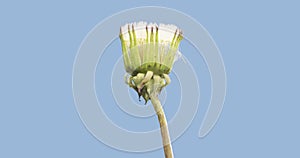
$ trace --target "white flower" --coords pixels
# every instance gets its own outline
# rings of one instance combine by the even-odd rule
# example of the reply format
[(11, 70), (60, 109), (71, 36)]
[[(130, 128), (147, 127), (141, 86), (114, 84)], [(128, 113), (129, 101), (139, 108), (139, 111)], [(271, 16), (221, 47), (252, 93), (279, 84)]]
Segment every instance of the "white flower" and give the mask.
[(172, 68), (174, 62), (176, 58), (180, 56), (178, 49), (181, 40), (183, 39), (182, 32), (179, 28), (174, 25), (170, 25), (151, 23), (147, 24), (146, 22), (140, 22), (136, 23), (130, 23), (125, 25), (120, 28), (120, 37), (122, 45), (123, 56), (125, 68), (128, 73), (134, 76), (138, 73), (146, 73), (147, 71), (151, 71), (155, 74), (160, 75), (165, 74), (169, 74)]

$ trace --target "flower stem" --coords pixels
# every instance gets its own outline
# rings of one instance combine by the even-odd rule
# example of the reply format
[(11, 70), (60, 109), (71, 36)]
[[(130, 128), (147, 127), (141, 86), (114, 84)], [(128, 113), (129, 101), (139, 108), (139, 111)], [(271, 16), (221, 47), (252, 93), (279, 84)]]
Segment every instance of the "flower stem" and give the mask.
[(171, 144), (170, 139), (168, 127), (167, 122), (164, 111), (158, 98), (157, 93), (155, 93), (150, 96), (151, 100), (152, 103), (158, 117), (159, 122), (160, 126), (161, 133), (164, 150), (165, 156), (165, 158), (173, 158), (173, 153)]

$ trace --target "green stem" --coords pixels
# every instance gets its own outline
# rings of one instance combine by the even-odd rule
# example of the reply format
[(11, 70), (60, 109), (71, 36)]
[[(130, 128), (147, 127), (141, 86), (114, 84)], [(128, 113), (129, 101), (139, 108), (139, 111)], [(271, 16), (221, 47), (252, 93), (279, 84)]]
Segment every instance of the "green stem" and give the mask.
[(155, 93), (150, 96), (151, 100), (152, 103), (158, 117), (159, 122), (160, 126), (161, 133), (163, 145), (164, 147), (165, 158), (173, 158), (173, 153), (171, 144), (170, 139), (168, 127), (167, 122), (164, 111), (159, 100), (157, 96), (157, 93)]

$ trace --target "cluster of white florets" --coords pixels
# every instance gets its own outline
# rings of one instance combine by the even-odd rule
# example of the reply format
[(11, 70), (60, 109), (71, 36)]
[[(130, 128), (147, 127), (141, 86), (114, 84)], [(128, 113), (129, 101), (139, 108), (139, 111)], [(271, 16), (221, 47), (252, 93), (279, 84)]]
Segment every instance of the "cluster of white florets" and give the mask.
[(157, 32), (158, 34), (158, 39), (153, 39), (153, 42), (166, 43), (172, 43), (172, 40), (175, 39), (180, 38), (178, 37), (182, 36), (182, 32), (179, 28), (174, 25), (167, 24), (161, 24), (151, 23), (147, 24), (146, 22), (137, 22), (132, 23), (129, 23), (121, 27), (120, 34), (124, 35), (123, 36), (124, 41), (127, 41), (128, 46), (130, 46), (130, 33), (128, 32), (135, 32), (135, 37), (137, 41), (142, 42), (152, 42), (150, 36), (152, 32), (155, 36)]

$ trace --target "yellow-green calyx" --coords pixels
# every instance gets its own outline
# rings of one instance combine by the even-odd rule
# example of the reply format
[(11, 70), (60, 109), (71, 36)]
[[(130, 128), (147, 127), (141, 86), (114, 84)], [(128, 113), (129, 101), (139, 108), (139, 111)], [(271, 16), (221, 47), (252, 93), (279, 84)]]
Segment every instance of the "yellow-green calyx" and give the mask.
[(183, 38), (182, 31), (173, 25), (166, 25), (162, 24), (158, 25), (154, 24), (148, 24), (144, 22), (137, 23), (133, 23), (127, 24), (121, 27), (120, 32), (120, 38), (122, 46), (123, 58), (126, 72), (132, 76), (126, 77), (126, 81), (130, 87), (134, 88), (138, 92), (139, 96), (143, 96), (146, 102), (150, 99), (150, 94), (154, 93), (159, 93), (163, 87), (170, 83), (170, 79), (168, 75), (172, 68), (174, 62), (180, 55), (178, 49), (180, 42)]

